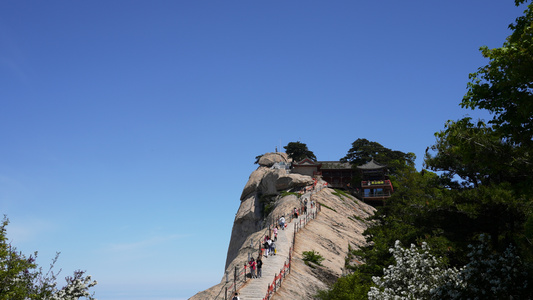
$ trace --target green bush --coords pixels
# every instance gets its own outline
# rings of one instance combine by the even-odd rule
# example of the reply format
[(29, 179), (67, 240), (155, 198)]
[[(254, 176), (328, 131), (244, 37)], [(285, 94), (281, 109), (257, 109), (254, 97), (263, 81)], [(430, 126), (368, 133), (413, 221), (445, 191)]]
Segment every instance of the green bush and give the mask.
[(318, 202), (319, 205), (323, 207), (327, 208), (335, 212), (337, 212), (335, 209), (328, 206), (320, 202)]
[(290, 195), (294, 195), (298, 198), (302, 197), (301, 196), (301, 194), (300, 193), (294, 192), (282, 191), (281, 193), (281, 197), (285, 197)]
[(350, 197), (349, 196), (345, 191), (337, 189), (335, 189), (335, 191), (331, 193), (339, 197), (343, 200), (342, 196), (346, 197)]
[(356, 221), (356, 220), (364, 223), (366, 222), (365, 219), (362, 218), (354, 214), (351, 218), (350, 215), (348, 218), (352, 220), (352, 221)]
[(365, 275), (361, 274), (357, 271), (355, 273), (338, 279), (333, 286), (332, 286), (327, 290), (320, 290), (315, 297), (316, 299), (323, 300), (333, 300), (331, 299), (340, 300), (367, 300), (368, 298), (367, 294), (370, 289), (371, 284), (369, 279), (365, 278)]
[(261, 195), (259, 198), (261, 205), (262, 203), (263, 209), (262, 211), (263, 217), (267, 217), (273, 210), (275, 207), (275, 202), (277, 198), (277, 194), (267, 194), (265, 195)]
[(310, 263), (313, 263), (317, 265), (321, 265), (321, 263), (325, 258), (320, 255), (319, 252), (317, 252), (313, 250), (309, 251), (305, 251), (302, 253), (304, 262), (308, 265), (311, 266)]
[(266, 204), (265, 204), (263, 208), (263, 216), (266, 217), (272, 212), (275, 207), (275, 202), (270, 202)]

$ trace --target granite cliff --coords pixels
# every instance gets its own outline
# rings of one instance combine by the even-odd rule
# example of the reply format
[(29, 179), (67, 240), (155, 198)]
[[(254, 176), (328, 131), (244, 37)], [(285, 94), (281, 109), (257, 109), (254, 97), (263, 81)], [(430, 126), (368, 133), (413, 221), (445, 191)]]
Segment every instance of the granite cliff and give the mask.
[[(297, 234), (293, 255), (293, 266), (290, 275), (286, 277), (285, 282), (272, 299), (311, 299), (318, 289), (324, 289), (342, 274), (349, 247), (356, 248), (365, 243), (362, 233), (367, 227), (365, 218), (374, 213), (374, 208), (346, 194), (327, 188), (313, 196), (313, 200), (322, 204), (322, 209), (318, 217)], [(291, 162), (285, 153), (276, 152), (263, 155), (258, 162), (259, 166), (250, 176), (244, 188), (240, 199), (241, 203), (234, 220), (225, 266), (227, 272), (231, 274), (236, 266), (241, 266), (247, 261), (250, 250), (250, 245), (261, 238), (267, 225), (275, 222), (278, 216), (285, 215), (295, 207), (300, 207), (301, 201), (296, 192), (313, 185), (314, 179), (309, 176), (291, 173), (284, 167)], [(204, 299), (224, 299), (222, 292), (227, 280), (222, 277), (220, 283), (191, 297), (192, 300)], [(318, 251), (325, 259), (320, 267), (312, 268), (303, 263), (302, 251)]]

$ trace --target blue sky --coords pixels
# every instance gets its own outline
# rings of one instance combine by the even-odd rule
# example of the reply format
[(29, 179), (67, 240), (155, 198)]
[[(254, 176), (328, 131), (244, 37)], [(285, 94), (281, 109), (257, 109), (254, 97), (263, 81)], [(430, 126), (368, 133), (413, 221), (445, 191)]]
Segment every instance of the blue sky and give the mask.
[(445, 121), (467, 115), (486, 118), (488, 114), (459, 108), (469, 75), (485, 63), (478, 50), (480, 46), (499, 47), (510, 32), (506, 27), (526, 8), (513, 6), (514, 1), (489, 0), (453, 1), (1, 1), (0, 9), (0, 212), (9, 218), (8, 236), (14, 245), (27, 254), (39, 251), (39, 264), (46, 267), (56, 251), (62, 252), (57, 264), (64, 276), (82, 268), (100, 282), (95, 288), (97, 299), (183, 300), (221, 280), (231, 229), (242, 189), (254, 168), (255, 157), (293, 141), (305, 142), (320, 160), (337, 160), (344, 156), (357, 138), (366, 138), (395, 150), (416, 153), (418, 170), (422, 167), (423, 151), (435, 141), (433, 134), (442, 129)]

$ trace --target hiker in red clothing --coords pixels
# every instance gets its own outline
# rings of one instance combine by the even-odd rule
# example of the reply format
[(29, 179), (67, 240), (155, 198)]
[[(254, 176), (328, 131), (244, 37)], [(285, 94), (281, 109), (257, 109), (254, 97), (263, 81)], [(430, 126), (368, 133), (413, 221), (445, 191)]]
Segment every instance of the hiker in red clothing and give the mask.
[(250, 267), (251, 274), (251, 278), (257, 278), (256, 271), (256, 266), (257, 266), (254, 258), (252, 257), (249, 263)]

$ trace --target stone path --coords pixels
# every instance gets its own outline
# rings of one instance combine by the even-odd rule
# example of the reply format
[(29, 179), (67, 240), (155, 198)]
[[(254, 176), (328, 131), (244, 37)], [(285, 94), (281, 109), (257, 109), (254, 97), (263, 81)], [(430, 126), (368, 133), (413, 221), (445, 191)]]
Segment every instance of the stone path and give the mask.
[[(241, 300), (262, 300), (265, 296), (268, 289), (268, 285), (273, 283), (275, 275), (279, 274), (284, 265), (284, 263), (288, 261), (291, 244), (294, 233), (294, 223), (298, 221), (298, 219), (293, 219), (291, 223), (290, 222), (284, 230), (279, 230), (276, 245), (277, 254), (273, 256), (263, 257), (262, 278), (248, 279), (247, 283), (240, 289), (239, 296)], [(309, 198), (312, 193), (309, 192), (301, 196)], [(309, 208), (309, 202), (308, 205), (308, 212), (312, 212)]]

